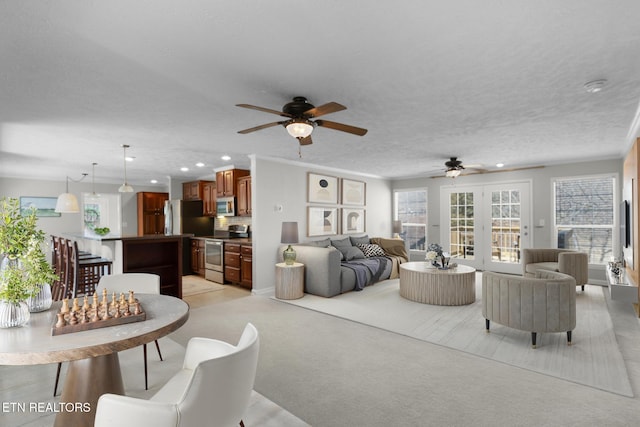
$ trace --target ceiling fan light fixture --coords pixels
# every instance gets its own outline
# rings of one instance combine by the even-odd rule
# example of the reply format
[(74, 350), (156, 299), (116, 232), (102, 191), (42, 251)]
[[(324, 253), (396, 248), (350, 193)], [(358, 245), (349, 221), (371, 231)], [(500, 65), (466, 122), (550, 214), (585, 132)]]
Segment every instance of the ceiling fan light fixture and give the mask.
[(607, 81), (606, 79), (599, 79), (593, 81), (587, 82), (584, 86), (585, 90), (589, 93), (597, 93), (603, 90), (604, 86), (606, 85)]
[(455, 168), (451, 168), (447, 170), (445, 174), (446, 177), (454, 178), (460, 175), (461, 171), (460, 169)]
[(288, 132), (292, 137), (300, 139), (308, 137), (312, 132), (314, 127), (311, 121), (301, 119), (295, 119), (286, 124), (286, 128)]

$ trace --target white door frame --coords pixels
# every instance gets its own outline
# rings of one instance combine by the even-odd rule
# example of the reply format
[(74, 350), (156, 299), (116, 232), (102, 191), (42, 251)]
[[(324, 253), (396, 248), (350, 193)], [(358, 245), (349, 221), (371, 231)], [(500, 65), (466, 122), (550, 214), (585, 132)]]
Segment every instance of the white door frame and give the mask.
[(491, 191), (502, 189), (518, 189), (521, 193), (521, 208), (520, 215), (521, 227), (520, 240), (518, 250), (529, 247), (533, 244), (532, 239), (531, 221), (533, 209), (531, 195), (532, 184), (531, 180), (518, 180), (481, 184), (459, 185), (448, 185), (440, 187), (440, 240), (444, 248), (450, 248), (450, 240), (449, 225), (451, 221), (450, 208), (450, 193), (470, 192), (474, 193), (474, 254), (473, 258), (458, 259), (454, 261), (477, 269), (515, 274), (522, 274), (522, 268), (519, 259), (510, 259), (504, 262), (492, 261), (492, 249), (491, 198)]

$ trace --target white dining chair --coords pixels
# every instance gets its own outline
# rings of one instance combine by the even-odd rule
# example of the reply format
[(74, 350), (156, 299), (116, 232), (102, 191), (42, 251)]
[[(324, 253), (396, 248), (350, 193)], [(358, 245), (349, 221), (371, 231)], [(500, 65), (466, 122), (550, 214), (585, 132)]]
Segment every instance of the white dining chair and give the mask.
[(219, 340), (197, 337), (191, 338), (188, 343), (182, 368), (149, 400), (111, 394), (103, 394), (98, 400), (94, 427), (138, 427), (144, 425), (152, 425), (158, 427), (199, 427), (203, 426), (218, 427), (244, 426), (242, 419), (249, 403), (254, 384), (257, 367), (259, 348), (259, 338), (257, 329), (249, 322), (245, 327), (237, 346)]
[[(160, 278), (158, 275), (149, 273), (126, 273), (122, 274), (114, 274), (102, 276), (98, 284), (95, 289), (95, 293), (100, 295), (103, 289), (107, 289), (110, 295), (113, 291), (117, 294), (123, 293), (127, 294), (130, 290), (137, 294), (160, 294)], [(146, 391), (148, 388), (147, 346), (146, 342), (143, 346), (145, 389)], [(57, 372), (54, 387), (54, 397), (57, 393), (57, 390), (61, 368), (61, 363), (58, 363)], [(158, 341), (154, 340), (160, 360), (163, 361), (161, 352)]]

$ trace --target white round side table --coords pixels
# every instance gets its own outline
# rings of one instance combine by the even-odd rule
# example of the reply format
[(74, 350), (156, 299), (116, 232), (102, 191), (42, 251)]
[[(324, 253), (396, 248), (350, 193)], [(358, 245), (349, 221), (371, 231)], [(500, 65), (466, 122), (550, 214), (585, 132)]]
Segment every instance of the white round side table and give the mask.
[(300, 263), (295, 263), (292, 265), (288, 265), (284, 263), (278, 263), (276, 266), (276, 274), (275, 297), (279, 299), (298, 299), (304, 297), (304, 264)]

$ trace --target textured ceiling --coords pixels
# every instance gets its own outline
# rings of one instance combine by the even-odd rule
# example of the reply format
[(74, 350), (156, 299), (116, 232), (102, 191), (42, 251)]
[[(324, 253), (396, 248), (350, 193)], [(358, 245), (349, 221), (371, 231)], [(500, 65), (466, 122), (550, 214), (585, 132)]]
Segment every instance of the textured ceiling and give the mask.
[[(441, 174), (444, 161), (451, 156), (492, 169), (496, 161), (518, 167), (622, 157), (629, 147), (640, 96), (640, 2), (635, 0), (607, 1), (572, 0), (526, 1), (485, 0), (372, 2), (368, 1), (245, 0), (227, 1), (193, 0), (35, 0), (0, 2), (0, 176), (64, 180), (91, 171), (91, 163), (96, 162), (95, 182), (119, 182), (122, 178), (122, 143), (131, 145), (128, 154), (136, 158), (127, 168), (131, 184), (205, 177), (227, 164), (248, 168), (250, 154), (300, 161), (297, 141), (278, 126), (242, 136), (236, 131), (281, 119), (276, 115), (234, 107), (241, 102), (278, 110), (294, 96), (304, 96), (317, 106), (334, 100), (349, 109), (324, 117), (370, 130), (364, 138), (320, 127), (313, 132), (314, 144), (301, 148), (303, 162), (393, 178)], [(582, 85), (597, 78), (609, 81), (601, 93), (587, 94)], [(228, 163), (220, 159), (224, 153), (233, 157)]]

